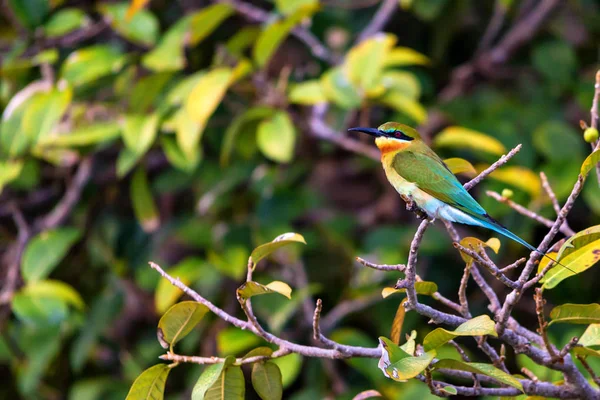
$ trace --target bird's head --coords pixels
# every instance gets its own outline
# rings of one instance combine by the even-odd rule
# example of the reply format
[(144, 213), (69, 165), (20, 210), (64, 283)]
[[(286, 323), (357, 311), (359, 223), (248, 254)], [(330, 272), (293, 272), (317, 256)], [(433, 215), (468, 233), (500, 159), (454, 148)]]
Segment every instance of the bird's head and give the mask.
[(421, 140), (419, 133), (415, 129), (403, 124), (395, 122), (387, 122), (376, 128), (365, 128), (361, 127), (351, 128), (348, 131), (352, 131), (365, 133), (375, 137), (376, 144), (383, 154), (391, 151), (400, 150), (410, 146), (413, 142)]

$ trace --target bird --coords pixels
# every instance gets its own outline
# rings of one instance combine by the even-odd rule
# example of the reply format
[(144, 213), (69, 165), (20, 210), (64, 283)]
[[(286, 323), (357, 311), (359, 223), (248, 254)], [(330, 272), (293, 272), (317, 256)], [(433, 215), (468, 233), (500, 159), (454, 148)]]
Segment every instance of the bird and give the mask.
[(486, 211), (470, 194), (463, 186), (440, 157), (423, 141), (417, 131), (409, 126), (395, 122), (387, 122), (376, 128), (355, 127), (347, 130), (351, 132), (361, 132), (375, 137), (375, 142), (381, 153), (381, 160), (387, 179), (404, 200), (408, 203), (413, 203), (432, 220), (439, 219), (462, 224), (483, 227), (498, 233), (522, 245), (530, 250), (547, 255), (513, 233), (490, 216)]

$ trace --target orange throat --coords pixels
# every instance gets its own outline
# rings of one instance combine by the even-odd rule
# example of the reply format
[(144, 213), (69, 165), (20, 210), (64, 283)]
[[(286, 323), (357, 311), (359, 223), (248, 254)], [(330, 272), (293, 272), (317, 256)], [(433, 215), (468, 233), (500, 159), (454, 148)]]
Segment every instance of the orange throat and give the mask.
[(402, 142), (398, 140), (393, 139), (384, 137), (379, 137), (375, 139), (376, 146), (380, 149), (382, 157), (390, 153), (394, 153), (398, 151), (402, 150), (410, 146), (411, 142)]

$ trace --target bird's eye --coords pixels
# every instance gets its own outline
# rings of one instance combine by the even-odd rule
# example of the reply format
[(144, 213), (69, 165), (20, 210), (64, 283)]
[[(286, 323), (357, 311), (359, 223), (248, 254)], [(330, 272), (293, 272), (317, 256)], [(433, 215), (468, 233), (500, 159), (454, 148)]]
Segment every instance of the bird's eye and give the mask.
[(413, 138), (407, 135), (404, 132), (397, 130), (393, 132), (393, 135), (395, 138), (407, 141), (412, 141), (413, 139)]

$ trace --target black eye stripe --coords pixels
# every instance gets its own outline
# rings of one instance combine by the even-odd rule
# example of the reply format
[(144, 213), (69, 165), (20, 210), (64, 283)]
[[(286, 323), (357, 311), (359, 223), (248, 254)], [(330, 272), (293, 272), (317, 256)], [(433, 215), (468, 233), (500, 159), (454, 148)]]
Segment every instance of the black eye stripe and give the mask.
[(415, 139), (405, 134), (401, 131), (395, 131), (392, 133), (393, 137), (404, 140), (409, 141), (411, 141)]

